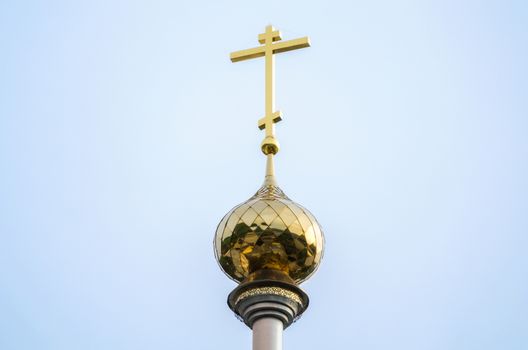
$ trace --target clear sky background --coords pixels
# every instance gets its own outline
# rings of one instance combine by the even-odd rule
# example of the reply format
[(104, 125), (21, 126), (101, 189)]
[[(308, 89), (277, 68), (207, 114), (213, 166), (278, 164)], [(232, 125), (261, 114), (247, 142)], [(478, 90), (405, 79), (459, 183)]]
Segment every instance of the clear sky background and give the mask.
[(281, 30), (286, 40), (309, 34), (313, 47), (277, 56), (277, 105), (285, 118), (276, 128), (282, 149), (275, 162), (279, 183), (287, 195), (312, 211), (325, 229), (327, 246), (321, 268), (303, 287), (312, 299), (309, 310), (285, 334), (285, 349), (442, 350), (528, 349), (528, 7), (525, 1), (251, 1), (5, 1), (0, 2), (0, 349), (78, 350), (99, 349), (250, 349), (250, 330), (236, 319), (226, 305), (226, 296), (236, 285), (219, 270), (211, 248), (216, 225), (229, 209), (250, 197), (263, 181), (265, 160), (258, 149), (263, 135), (255, 125), (264, 112), (263, 60), (229, 63), (229, 52), (256, 46), (258, 36), (270, 22)]

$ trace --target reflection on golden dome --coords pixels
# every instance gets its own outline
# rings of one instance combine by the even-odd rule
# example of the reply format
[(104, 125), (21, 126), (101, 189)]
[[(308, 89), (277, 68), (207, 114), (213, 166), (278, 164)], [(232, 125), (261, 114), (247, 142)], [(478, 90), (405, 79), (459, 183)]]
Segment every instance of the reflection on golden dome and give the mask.
[(317, 221), (309, 211), (292, 201), (273, 183), (264, 184), (254, 196), (247, 201), (233, 208), (221, 221), (216, 231), (215, 244), (215, 251), (216, 257), (223, 271), (232, 279), (239, 282), (258, 279), (258, 275), (269, 273), (282, 275), (297, 284), (307, 279), (317, 268), (321, 260), (323, 253), (324, 240), (323, 233)]

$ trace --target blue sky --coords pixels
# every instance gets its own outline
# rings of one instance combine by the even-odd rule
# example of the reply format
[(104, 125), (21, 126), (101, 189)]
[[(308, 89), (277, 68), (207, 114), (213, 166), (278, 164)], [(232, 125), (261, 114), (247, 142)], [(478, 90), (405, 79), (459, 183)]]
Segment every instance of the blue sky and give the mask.
[(286, 40), (309, 34), (313, 47), (277, 56), (277, 107), (284, 115), (276, 130), (282, 149), (276, 160), (277, 180), (286, 194), (313, 212), (325, 230), (327, 246), (321, 269), (301, 287), (311, 296), (311, 306), (300, 321), (284, 332), (286, 349), (510, 349), (528, 348), (528, 214), (528, 6), (522, 1), (342, 1), (298, 2), (202, 1), (4, 1), (0, 2), (0, 349), (249, 349), (251, 332), (227, 309), (226, 296), (236, 285), (221, 273), (213, 257), (212, 242), (217, 223), (230, 208), (252, 196), (263, 180), (265, 160), (258, 148), (263, 135), (255, 125), (264, 108), (262, 59), (230, 64), (229, 52), (257, 45), (257, 36), (269, 22), (279, 28)]

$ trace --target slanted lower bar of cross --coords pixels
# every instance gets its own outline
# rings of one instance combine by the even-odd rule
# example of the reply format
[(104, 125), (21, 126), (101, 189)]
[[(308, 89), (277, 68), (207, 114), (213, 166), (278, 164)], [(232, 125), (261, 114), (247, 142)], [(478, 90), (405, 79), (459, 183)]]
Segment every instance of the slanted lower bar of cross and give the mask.
[(303, 48), (310, 46), (309, 38), (307, 37), (287, 41), (277, 42), (282, 39), (280, 32), (274, 29), (270, 24), (266, 29), (265, 33), (259, 34), (258, 41), (264, 45), (257, 47), (231, 53), (230, 57), (232, 62), (236, 62), (265, 56), (265, 116), (258, 121), (258, 126), (261, 130), (265, 129), (266, 135), (262, 145), (262, 149), (265, 154), (276, 154), (279, 150), (277, 141), (274, 134), (274, 124), (281, 120), (281, 115), (280, 111), (275, 111), (275, 87), (274, 82), (275, 54)]

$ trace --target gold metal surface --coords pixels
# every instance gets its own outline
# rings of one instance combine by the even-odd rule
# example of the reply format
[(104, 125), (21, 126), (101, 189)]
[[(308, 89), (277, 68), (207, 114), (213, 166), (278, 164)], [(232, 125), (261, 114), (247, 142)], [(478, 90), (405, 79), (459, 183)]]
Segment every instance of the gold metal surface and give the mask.
[(258, 121), (258, 126), (261, 130), (265, 129), (265, 137), (261, 145), (262, 152), (266, 155), (272, 154), (276, 154), (280, 148), (274, 132), (274, 124), (282, 120), (281, 111), (275, 111), (275, 83), (274, 85), (275, 54), (303, 48), (310, 46), (310, 42), (308, 37), (279, 42), (282, 38), (280, 32), (276, 30), (272, 25), (266, 27), (265, 33), (259, 34), (258, 41), (264, 45), (231, 53), (230, 57), (232, 62), (236, 62), (265, 56), (265, 116)]
[(231, 53), (231, 60), (235, 62), (265, 56), (266, 92), (265, 115), (258, 123), (258, 127), (266, 132), (261, 147), (263, 152), (267, 157), (266, 170), (264, 183), (254, 196), (247, 201), (237, 206), (224, 216), (217, 228), (214, 242), (216, 258), (224, 272), (231, 278), (238, 282), (270, 279), (290, 283), (301, 283), (313, 274), (321, 262), (324, 248), (324, 237), (320, 225), (310, 212), (287, 197), (277, 184), (274, 171), (274, 156), (280, 149), (274, 133), (274, 124), (281, 120), (280, 112), (274, 110), (274, 54), (310, 46), (308, 37), (281, 42), (281, 33), (268, 25), (265, 32), (259, 35), (258, 40), (263, 46)]
[(309, 211), (289, 199), (278, 186), (264, 184), (252, 198), (231, 210), (222, 220), (217, 228), (215, 242), (215, 254), (221, 267), (227, 275), (236, 281), (241, 282), (249, 278), (251, 274), (264, 270), (272, 270), (284, 273), (296, 283), (300, 283), (309, 277), (317, 268), (322, 258), (324, 242), (323, 233), (317, 221)]
[(263, 295), (274, 295), (286, 297), (299, 304), (302, 305), (304, 304), (299, 295), (289, 290), (283, 288), (277, 287), (258, 287), (246, 291), (240, 294), (237, 298), (234, 304), (238, 304), (241, 301), (249, 297)]

